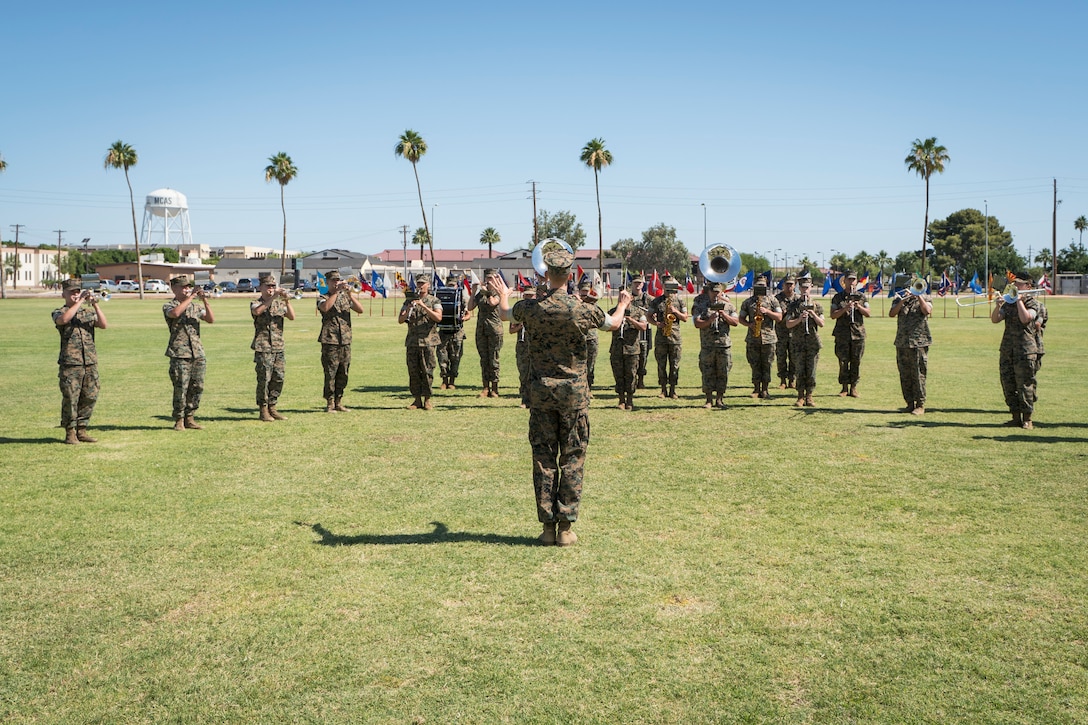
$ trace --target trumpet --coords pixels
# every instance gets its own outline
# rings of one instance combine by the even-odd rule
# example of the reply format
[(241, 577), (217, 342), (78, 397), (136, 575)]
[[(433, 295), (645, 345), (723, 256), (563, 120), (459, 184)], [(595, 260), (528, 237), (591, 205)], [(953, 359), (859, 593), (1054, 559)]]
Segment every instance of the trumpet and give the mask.
[(303, 295), (301, 288), (288, 289), (288, 288), (277, 287), (273, 292), (273, 296), (280, 296), (286, 299), (290, 298), (296, 300), (302, 299)]
[(111, 296), (108, 290), (101, 289), (100, 284), (100, 276), (95, 273), (81, 275), (81, 298), (83, 302), (92, 304), (108, 302)]
[(926, 281), (920, 278), (916, 278), (909, 287), (901, 289), (895, 291), (895, 297), (900, 301), (904, 301), (911, 296), (919, 296), (925, 293), (927, 286)]

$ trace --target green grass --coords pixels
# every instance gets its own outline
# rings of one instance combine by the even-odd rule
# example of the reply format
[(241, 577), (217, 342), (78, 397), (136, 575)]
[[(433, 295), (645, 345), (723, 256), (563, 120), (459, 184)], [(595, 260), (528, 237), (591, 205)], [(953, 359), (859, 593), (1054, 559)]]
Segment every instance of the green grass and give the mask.
[(312, 298), (288, 327), (288, 371), (280, 424), (260, 423), (254, 411), (250, 321), (242, 298), (214, 302), (219, 322), (203, 330), (210, 363), (199, 431), (172, 432), (162, 302), (115, 298), (106, 307), (111, 327), (98, 335), (102, 392), (91, 426), (98, 445), (61, 446), (52, 300), (12, 299), (0, 305), (0, 716), (6, 722), (343, 722), (347, 723), (1088, 722), (1088, 415), (1084, 410), (1084, 365), (1088, 358), (1088, 300), (1053, 300), (1034, 432), (1008, 428), (996, 372), (1001, 327), (936, 307), (926, 416), (902, 415), (893, 347), (894, 320), (872, 318), (859, 399), (838, 399), (830, 332), (825, 329), (815, 409), (795, 409), (788, 394), (764, 403), (747, 398), (749, 373), (738, 347), (727, 411), (705, 411), (698, 386), (696, 334), (687, 326), (679, 404), (641, 390), (635, 412), (616, 411), (603, 336), (578, 545), (568, 549), (537, 547), (525, 411), (516, 407), (512, 338), (503, 349), (503, 399), (478, 399), (479, 367), (470, 332), (458, 391), (437, 393), (434, 413), (408, 411), (407, 376), (393, 302), (357, 318), (348, 414), (325, 415)]

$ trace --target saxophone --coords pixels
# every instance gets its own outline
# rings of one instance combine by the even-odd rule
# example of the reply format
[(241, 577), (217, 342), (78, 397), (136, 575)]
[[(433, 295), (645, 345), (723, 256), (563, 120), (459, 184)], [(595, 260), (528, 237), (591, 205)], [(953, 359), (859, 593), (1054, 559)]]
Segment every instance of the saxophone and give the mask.
[(762, 300), (761, 296), (756, 296), (752, 298), (755, 309), (755, 313), (753, 317), (754, 324), (753, 331), (753, 336), (757, 338), (761, 337), (762, 327), (764, 319), (762, 312)]
[(672, 306), (672, 299), (673, 295), (670, 293), (666, 293), (661, 307), (664, 321), (662, 328), (662, 334), (666, 337), (671, 337), (674, 324), (677, 320), (676, 315), (671, 312)]

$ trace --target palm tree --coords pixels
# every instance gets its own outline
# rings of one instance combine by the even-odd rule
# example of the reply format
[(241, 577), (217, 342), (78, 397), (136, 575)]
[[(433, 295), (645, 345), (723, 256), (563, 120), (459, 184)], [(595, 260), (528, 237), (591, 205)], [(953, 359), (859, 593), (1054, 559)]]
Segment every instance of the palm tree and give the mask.
[(594, 170), (599, 222), (599, 273), (603, 279), (603, 226), (599, 194), (599, 174), (601, 170), (613, 163), (613, 156), (605, 147), (605, 141), (601, 138), (594, 138), (584, 146), (581, 153), (580, 160)]
[[(1083, 233), (1088, 227), (1088, 219), (1083, 214), (1074, 221), (1074, 229), (1080, 233), (1079, 243), (1083, 244)], [(0, 164), (2, 164), (2, 159), (0, 159)]]
[(493, 246), (501, 242), (501, 237), (497, 231), (492, 227), (487, 227), (482, 233), (480, 239), (480, 244), (486, 244), (489, 248), (489, 260), (493, 256), (492, 252)]
[(911, 146), (910, 154), (904, 160), (908, 170), (915, 172), (925, 180), (926, 186), (926, 199), (921, 266), (921, 276), (925, 276), (926, 250), (928, 223), (929, 193), (930, 177), (934, 172), (943, 173), (945, 164), (949, 162), (950, 158), (945, 147), (937, 143), (936, 137), (932, 137), (925, 140), (915, 139)]
[(432, 263), (432, 271), (436, 273), (433, 248), (433, 244), (427, 223), (427, 219), (422, 197), (421, 189), (418, 175), (417, 162), (427, 153), (427, 145), (424, 139), (414, 130), (409, 129), (402, 134), (395, 146), (394, 151), (396, 157), (402, 157), (411, 162), (414, 172), (426, 236), (426, 241), (430, 248)]
[(1050, 268), (1052, 259), (1052, 252), (1048, 249), (1044, 248), (1034, 257), (1034, 261), (1040, 265), (1045, 270)]
[(277, 181), (281, 187), (281, 209), (283, 216), (283, 241), (280, 276), (282, 280), (285, 271), (286, 257), (286, 219), (284, 197), (284, 187), (298, 175), (298, 169), (294, 166), (290, 157), (284, 151), (268, 158), (269, 164), (265, 170), (265, 182)]
[(892, 259), (885, 250), (880, 250), (875, 257), (875, 261), (878, 266), (878, 270), (881, 274), (883, 280), (884, 279), (882, 274), (885, 269), (892, 261)]
[(136, 165), (138, 161), (137, 151), (129, 145), (119, 140), (108, 149), (104, 162), (105, 169), (123, 169), (130, 194), (130, 202), (134, 235), (134, 239), (137, 261), (137, 277), (139, 298), (143, 300), (143, 288), (142, 265), (137, 228), (135, 217), (134, 200), (131, 183), (129, 177), (129, 168)]
[[(420, 246), (420, 258), (421, 262), (424, 261), (423, 247), (429, 243), (430, 237), (428, 230), (420, 226), (415, 232), (411, 240), (412, 244)], [(433, 259), (433, 248), (432, 250), (432, 261)]]

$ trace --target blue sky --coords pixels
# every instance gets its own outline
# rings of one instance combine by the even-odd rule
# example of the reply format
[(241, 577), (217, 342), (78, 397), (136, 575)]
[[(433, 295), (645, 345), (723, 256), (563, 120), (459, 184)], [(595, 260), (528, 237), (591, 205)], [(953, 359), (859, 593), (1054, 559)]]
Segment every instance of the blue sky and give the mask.
[(381, 5), (346, 3), (24, 3), (4, 11), (5, 62), (0, 70), (0, 150), (9, 166), (0, 179), (0, 230), (10, 240), (10, 224), (23, 224), (22, 241), (53, 244), (62, 228), (66, 243), (131, 241), (131, 221), (123, 173), (103, 170), (104, 151), (119, 138), (136, 148), (140, 161), (131, 171), (139, 222), (144, 194), (165, 186), (187, 194), (195, 240), (215, 244), (280, 245), (279, 187), (262, 179), (269, 155), (288, 152), (301, 173), (286, 189), (289, 248), (310, 250), (337, 247), (369, 253), (401, 244), (400, 226), (422, 226), (411, 165), (393, 154), (394, 141), (408, 127), (421, 133), (431, 147), (418, 168), (437, 247), (475, 247), (484, 227), (496, 227), (504, 250), (527, 245), (533, 233), (529, 180), (538, 181), (538, 208), (576, 213), (592, 247), (598, 242), (593, 173), (577, 159), (585, 142), (602, 136), (615, 159), (600, 177), (605, 247), (664, 221), (695, 254), (703, 248), (704, 208), (708, 242), (727, 241), (742, 252), (830, 255), (831, 250), (899, 253), (920, 246), (925, 184), (902, 163), (914, 138), (937, 137), (952, 157), (945, 173), (932, 180), (930, 219), (988, 202), (990, 212), (1011, 232), (1021, 253), (1051, 245), (1052, 178), (1058, 180), (1058, 247), (1074, 240), (1073, 219), (1088, 212), (1088, 145), (1085, 140), (1088, 3), (1063, 1), (1046, 4), (961, 2), (871, 3), (500, 3)]

